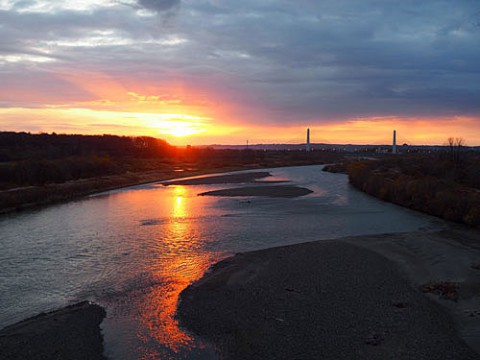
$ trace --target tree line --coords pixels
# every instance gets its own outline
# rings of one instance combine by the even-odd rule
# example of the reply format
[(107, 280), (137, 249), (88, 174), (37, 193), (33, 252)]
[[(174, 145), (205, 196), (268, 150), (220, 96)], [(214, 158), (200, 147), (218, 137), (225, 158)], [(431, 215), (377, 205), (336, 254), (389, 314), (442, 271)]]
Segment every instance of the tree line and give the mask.
[(120, 157), (130, 157), (149, 158), (163, 156), (170, 156), (175, 149), (165, 141), (151, 137), (142, 136), (140, 137), (133, 137), (109, 135), (103, 135), (99, 136), (91, 135), (58, 135), (54, 133), (50, 134), (43, 133), (38, 134), (7, 132), (0, 132), (0, 162), (6, 162), (26, 160), (35, 160), (39, 159), (46, 160), (61, 159), (71, 157), (85, 157), (92, 156), (103, 157), (108, 156), (117, 158)]
[(150, 137), (133, 137), (109, 135), (76, 135), (38, 134), (7, 132), (0, 132), (0, 189), (22, 186), (42, 185), (48, 183), (60, 183), (72, 180), (123, 173), (127, 171), (144, 170), (145, 160), (171, 159), (176, 149), (165, 141)]
[(476, 227), (480, 227), (480, 156), (476, 153), (461, 153), (448, 151), (444, 153), (427, 156), (397, 156), (374, 161), (370, 160), (363, 160), (351, 162), (347, 166), (347, 170), (351, 184), (363, 191), (384, 200), (446, 219), (452, 221), (463, 223)]
[(7, 132), (0, 132), (0, 190), (21, 187), (63, 183), (68, 181), (106, 176), (154, 171), (172, 175), (177, 171), (215, 169), (224, 171), (245, 166), (252, 167), (269, 167), (331, 162), (337, 161), (339, 155), (333, 152), (314, 152), (275, 150), (268, 151), (247, 149), (239, 150), (224, 149), (218, 150), (207, 147), (175, 147), (162, 140), (151, 137), (135, 137), (108, 135), (76, 135), (38, 134)]

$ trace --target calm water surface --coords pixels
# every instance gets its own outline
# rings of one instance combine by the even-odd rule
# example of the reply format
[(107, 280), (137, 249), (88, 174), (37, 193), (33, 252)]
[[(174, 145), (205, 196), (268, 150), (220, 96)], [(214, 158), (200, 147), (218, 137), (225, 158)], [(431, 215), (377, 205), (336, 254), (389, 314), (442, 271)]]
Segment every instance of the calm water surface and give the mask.
[(211, 264), (233, 253), (303, 242), (355, 235), (427, 230), (434, 230), (445, 226), (440, 220), (381, 202), (349, 187), (346, 175), (321, 172), (321, 166), (271, 169), (274, 179), (288, 179), (293, 184), (308, 187), (314, 194), (294, 199), (262, 198), (221, 198), (196, 196), (200, 192), (243, 185), (167, 186), (156, 184), (134, 187), (102, 194), (79, 201), (24, 213), (0, 217), (0, 328), (43, 311), (51, 310), (82, 300), (92, 300), (106, 307), (107, 317), (102, 324), (105, 339), (106, 355), (113, 359), (204, 358), (209, 359), (214, 357), (212, 348), (180, 327), (174, 316), (179, 293), (193, 281), (201, 277)]

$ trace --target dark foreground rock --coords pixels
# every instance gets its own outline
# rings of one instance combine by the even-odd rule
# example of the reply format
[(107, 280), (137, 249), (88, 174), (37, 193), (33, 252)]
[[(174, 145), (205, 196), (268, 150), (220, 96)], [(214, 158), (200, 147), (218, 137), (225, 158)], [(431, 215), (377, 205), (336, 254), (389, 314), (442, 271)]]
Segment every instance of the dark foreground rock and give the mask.
[(454, 329), (453, 322), (442, 307), (414, 288), (392, 262), (372, 251), (342, 241), (323, 241), (283, 247), (236, 255), (217, 264), (209, 274), (182, 292), (178, 315), (182, 324), (202, 337), (214, 343), (225, 358), (238, 359), (462, 359), (479, 359), (478, 355), (461, 340)]
[(238, 188), (234, 188), (221, 190), (210, 191), (198, 194), (201, 196), (224, 196), (228, 197), (249, 196), (277, 197), (294, 197), (303, 196), (312, 193), (312, 191), (306, 188), (293, 186), (289, 185), (273, 185), (271, 186), (254, 186)]
[(33, 359), (74, 360), (103, 360), (103, 339), (99, 326), (106, 314), (104, 309), (98, 305), (87, 302), (82, 302), (56, 311), (41, 314), (0, 330), (0, 359), (4, 360), (8, 359), (17, 360)]

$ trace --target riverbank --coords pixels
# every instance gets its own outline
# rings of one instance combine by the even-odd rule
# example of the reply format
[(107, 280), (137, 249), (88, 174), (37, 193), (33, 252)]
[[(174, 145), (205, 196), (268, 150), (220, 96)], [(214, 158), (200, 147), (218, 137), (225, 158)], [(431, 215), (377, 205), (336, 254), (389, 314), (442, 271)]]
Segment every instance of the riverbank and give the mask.
[(269, 174), (263, 171), (260, 176), (256, 175), (252, 178), (242, 174), (231, 177), (225, 180), (222, 176), (212, 176), (212, 179), (199, 181), (175, 181), (174, 179), (219, 173), (247, 170), (257, 170), (269, 168), (311, 165), (318, 165), (324, 163), (316, 163), (306, 164), (297, 161), (277, 162), (270, 164), (250, 164), (244, 165), (181, 169), (171, 168), (164, 170), (156, 170), (141, 172), (135, 172), (77, 180), (57, 184), (53, 183), (40, 186), (29, 186), (0, 191), (0, 215), (32, 208), (75, 200), (93, 194), (126, 187), (161, 181), (173, 180), (166, 185), (187, 185), (252, 182)]
[(460, 162), (453, 162), (437, 156), (417, 156), (403, 155), (377, 160), (362, 160), (349, 162), (346, 167), (350, 183), (358, 189), (382, 200), (386, 201), (450, 221), (465, 224), (472, 227), (480, 228), (480, 184), (478, 175), (480, 171), (478, 154), (471, 154)]
[(4, 214), (21, 210), (74, 200), (86, 196), (97, 193), (116, 189), (124, 187), (132, 186), (184, 177), (196, 176), (222, 172), (226, 172), (253, 169), (259, 169), (255, 166), (231, 166), (233, 167), (210, 168), (179, 171), (170, 170), (166, 171), (153, 171), (97, 177), (97, 178), (84, 179), (57, 184), (49, 184), (41, 186), (32, 186), (0, 191), (0, 214)]
[(214, 343), (224, 357), (233, 359), (258, 358), (387, 359), (479, 359), (480, 329), (480, 265), (479, 232), (451, 231), (434, 233), (412, 233), (355, 237), (288, 246), (241, 254), (220, 262), (206, 276), (182, 292), (178, 313), (181, 323), (200, 336)]
[(62, 309), (30, 318), (0, 330), (0, 358), (12, 360), (38, 359), (61, 360), (65, 359), (76, 360), (105, 360), (103, 353), (103, 338), (99, 326), (106, 314), (102, 307), (88, 302), (82, 302)]

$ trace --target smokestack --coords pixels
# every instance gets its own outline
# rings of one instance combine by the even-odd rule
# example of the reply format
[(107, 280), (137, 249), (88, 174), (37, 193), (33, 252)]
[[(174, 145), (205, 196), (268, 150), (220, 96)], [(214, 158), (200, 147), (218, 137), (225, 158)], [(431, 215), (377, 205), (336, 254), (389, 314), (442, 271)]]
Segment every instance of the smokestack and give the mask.
[(392, 154), (396, 154), (397, 153), (396, 138), (396, 130), (393, 130), (393, 139)]
[(307, 128), (307, 132), (306, 147), (306, 151), (309, 152), (311, 150), (310, 145), (310, 130), (311, 129)]

